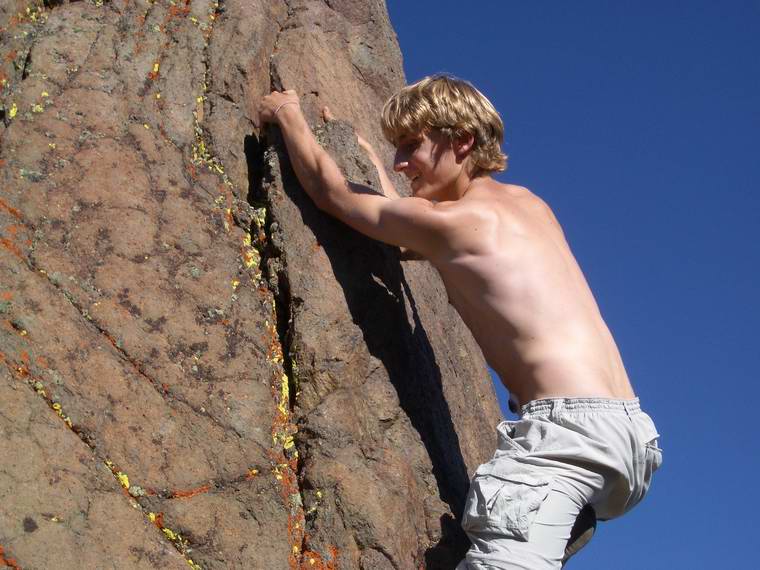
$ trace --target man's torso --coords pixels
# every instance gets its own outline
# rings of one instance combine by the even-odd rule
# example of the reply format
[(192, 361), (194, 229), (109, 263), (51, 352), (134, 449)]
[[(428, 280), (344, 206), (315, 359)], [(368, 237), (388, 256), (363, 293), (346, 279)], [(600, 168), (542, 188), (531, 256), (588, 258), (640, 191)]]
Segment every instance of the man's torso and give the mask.
[(490, 179), (483, 179), (450, 207), (464, 209), (467, 222), (457, 231), (447, 252), (431, 261), (441, 274), (452, 303), (472, 332), (490, 365), (499, 375), (511, 393), (523, 403), (533, 399), (560, 396), (626, 398), (634, 397), (617, 347), (599, 312), (596, 302), (553, 214), (541, 200), (524, 188), (499, 184)]

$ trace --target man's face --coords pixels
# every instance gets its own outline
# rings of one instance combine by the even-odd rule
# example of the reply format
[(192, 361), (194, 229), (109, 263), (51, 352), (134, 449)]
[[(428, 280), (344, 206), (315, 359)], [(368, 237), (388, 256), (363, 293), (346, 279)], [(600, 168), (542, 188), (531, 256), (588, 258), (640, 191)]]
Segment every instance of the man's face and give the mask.
[(412, 191), (414, 196), (431, 200), (442, 201), (447, 199), (463, 165), (457, 162), (451, 142), (447, 136), (437, 131), (415, 135), (407, 135), (400, 140), (394, 157), (394, 170), (404, 174), (410, 181)]

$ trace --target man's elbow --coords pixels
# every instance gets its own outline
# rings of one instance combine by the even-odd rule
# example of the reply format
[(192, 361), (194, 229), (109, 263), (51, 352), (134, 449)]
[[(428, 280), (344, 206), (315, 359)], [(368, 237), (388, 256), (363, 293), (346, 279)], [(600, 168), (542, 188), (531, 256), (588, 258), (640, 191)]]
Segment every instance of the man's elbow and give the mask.
[(321, 211), (334, 216), (335, 206), (335, 200), (333, 194), (328, 186), (324, 182), (320, 182), (317, 178), (309, 181), (306, 185), (302, 185), (316, 207)]
[(347, 190), (347, 182), (336, 166), (332, 159), (328, 159), (328, 161), (321, 163), (317, 179), (314, 182), (315, 190), (312, 194), (314, 202), (318, 209), (333, 216), (337, 215), (340, 209), (341, 194)]
[(333, 206), (330, 197), (325, 193), (323, 188), (318, 188), (313, 197), (313, 201), (316, 207), (321, 211), (328, 214), (332, 215), (332, 210)]
[(340, 191), (332, 190), (325, 188), (324, 192), (320, 193), (319, 201), (315, 201), (315, 204), (319, 210), (333, 217), (343, 220), (345, 216), (346, 206), (345, 201), (341, 199)]

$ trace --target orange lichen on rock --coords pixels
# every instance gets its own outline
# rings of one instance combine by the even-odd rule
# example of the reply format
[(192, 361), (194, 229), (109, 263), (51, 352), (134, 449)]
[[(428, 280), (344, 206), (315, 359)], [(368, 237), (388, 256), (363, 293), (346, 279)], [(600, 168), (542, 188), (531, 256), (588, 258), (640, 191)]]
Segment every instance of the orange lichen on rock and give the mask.
[(201, 494), (208, 492), (212, 487), (208, 484), (200, 486), (194, 489), (173, 491), (170, 496), (172, 498), (190, 498), (195, 496)]
[[(32, 375), (29, 371), (29, 364), (32, 358), (27, 351), (22, 351), (20, 355), (23, 364), (19, 364), (12, 362), (2, 353), (0, 353), (0, 360), (10, 371), (13, 376), (28, 383), (34, 390), (56, 414), (66, 425), (70, 429), (74, 430), (74, 424), (69, 416), (64, 411), (60, 403), (49, 396), (44, 384)], [(34, 359), (38, 366), (45, 368), (47, 367), (47, 360), (40, 356)]]
[(190, 0), (185, 0), (184, 6), (178, 6), (174, 5), (169, 8), (169, 18), (166, 20), (170, 20), (172, 18), (180, 16), (183, 17), (187, 16), (190, 12)]
[[(14, 208), (1, 199), (0, 200), (0, 209), (8, 213), (20, 221), (23, 221), (22, 215), (20, 211)], [(1, 167), (4, 161), (0, 161), (0, 165)]]
[(28, 367), (24, 364), (20, 365), (11, 360), (4, 354), (0, 351), (0, 363), (4, 363), (14, 378), (20, 379), (25, 378), (29, 376), (29, 372)]
[(1, 245), (12, 253), (17, 257), (23, 260), (23, 255), (20, 249), (10, 240), (6, 238), (0, 238), (0, 245)]
[(4, 547), (0, 546), (0, 566), (8, 567), (14, 570), (22, 570), (15, 559), (6, 557)]
[(288, 511), (288, 541), (291, 547), (288, 559), (291, 570), (299, 570), (301, 566), (302, 554), (301, 550), (305, 534), (305, 517), (297, 473), (298, 463), (298, 454), (295, 448), (294, 437), (297, 429), (291, 420), (289, 378), (283, 371), (282, 366), (284, 359), (282, 347), (275, 323), (277, 318), (274, 302), (271, 307), (271, 321), (266, 321), (268, 357), (274, 368), (272, 375), (271, 389), (276, 408), (271, 427), (272, 442), (271, 459), (273, 466), (273, 473), (279, 485), (280, 495)]
[(329, 547), (330, 557), (327, 561), (317, 552), (309, 550), (304, 551), (299, 570), (337, 570), (338, 549), (334, 546)]

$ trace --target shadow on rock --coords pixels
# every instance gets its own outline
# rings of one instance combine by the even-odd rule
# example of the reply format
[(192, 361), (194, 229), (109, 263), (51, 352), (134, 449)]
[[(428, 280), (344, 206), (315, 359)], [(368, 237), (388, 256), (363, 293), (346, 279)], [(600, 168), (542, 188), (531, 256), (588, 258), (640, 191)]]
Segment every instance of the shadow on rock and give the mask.
[[(329, 258), (336, 279), (341, 286), (354, 323), (360, 328), (369, 353), (382, 362), (397, 393), (401, 408), (420, 437), (429, 456), (441, 499), (448, 504), (456, 519), (460, 519), (469, 483), (467, 472), (448, 405), (444, 397), (441, 374), (431, 343), (421, 321), (412, 292), (406, 280), (396, 249), (365, 237), (318, 210), (297, 182), (278, 133), (272, 138), (279, 157), (285, 193), (299, 208), (305, 225), (309, 227)], [(445, 514), (441, 519), (441, 537), (437, 544), (425, 551), (426, 567), (430, 569), (453, 569), (464, 555), (469, 543), (457, 520)], [(265, 174), (259, 140), (247, 136), (246, 144), (251, 192), (257, 201), (261, 196), (261, 177)]]

